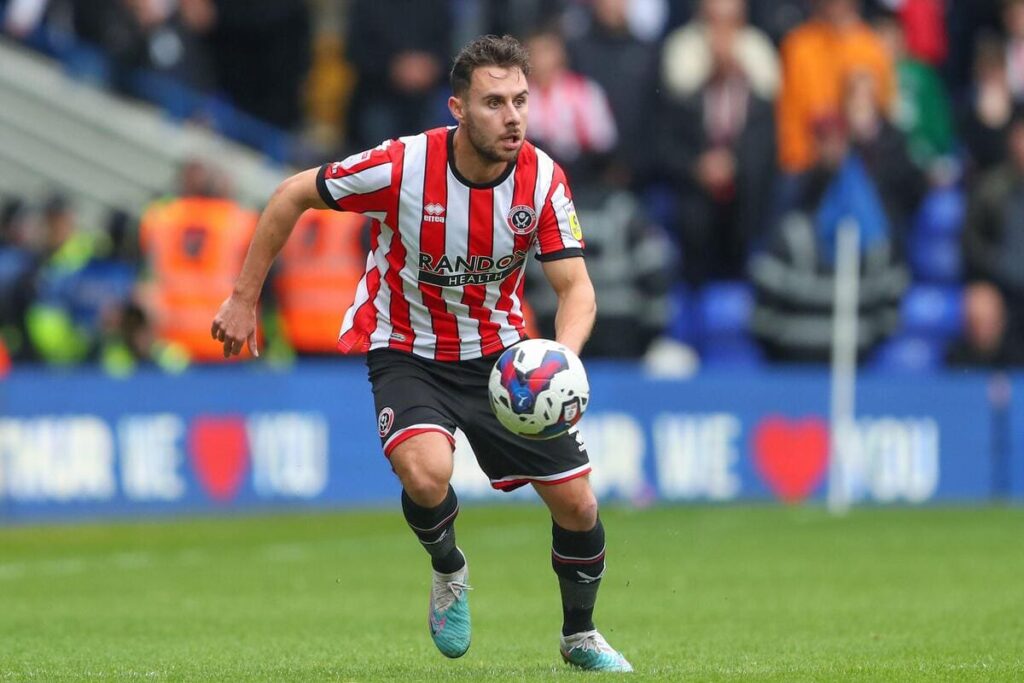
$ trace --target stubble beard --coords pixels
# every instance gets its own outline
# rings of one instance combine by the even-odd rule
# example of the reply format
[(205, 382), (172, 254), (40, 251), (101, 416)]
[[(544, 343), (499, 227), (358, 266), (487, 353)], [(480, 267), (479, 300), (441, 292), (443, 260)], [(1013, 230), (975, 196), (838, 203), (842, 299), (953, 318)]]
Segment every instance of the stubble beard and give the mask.
[(486, 137), (475, 125), (468, 116), (465, 121), (466, 130), (468, 134), (468, 138), (474, 150), (480, 157), (489, 162), (494, 163), (507, 163), (514, 162), (517, 158), (522, 148), (522, 144), (512, 152), (504, 152), (498, 148), (498, 143), (489, 144)]

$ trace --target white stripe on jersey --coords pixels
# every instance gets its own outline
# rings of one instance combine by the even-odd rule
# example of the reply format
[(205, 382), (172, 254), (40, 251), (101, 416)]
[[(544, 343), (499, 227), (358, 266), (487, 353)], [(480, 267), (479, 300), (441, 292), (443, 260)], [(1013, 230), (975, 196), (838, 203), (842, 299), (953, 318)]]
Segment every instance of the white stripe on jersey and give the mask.
[(551, 203), (558, 225), (561, 238), (565, 248), (580, 248), (582, 245), (572, 234), (567, 208), (570, 202), (566, 194), (566, 186), (560, 182), (552, 194)]
[(354, 300), (346, 312), (339, 335), (340, 337), (347, 333), (353, 327), (355, 316), (362, 306), (369, 299), (368, 282), (369, 275), (375, 269), (375, 264), (373, 253), (368, 253), (366, 259), (366, 263), (363, 276), (358, 283)]
[(377, 325), (370, 338), (371, 348), (377, 348), (388, 345), (393, 328), (390, 315), (391, 290), (385, 279), (389, 271), (390, 265), (387, 258), (391, 248), (394, 231), (386, 223), (381, 222), (377, 249), (373, 255), (377, 269), (380, 274), (380, 284), (377, 296), (374, 303), (376, 309)]
[(424, 304), (418, 281), (418, 261), (420, 250), (420, 229), (423, 213), (423, 185), (426, 160), (427, 139), (424, 134), (400, 139), (405, 144), (399, 219), (407, 256), (400, 275), (404, 295), (409, 304), (410, 325), (414, 334), (413, 351), (419, 354), (432, 356), (437, 340), (433, 332), (430, 312)]
[(343, 177), (325, 179), (326, 185), (332, 197), (337, 201), (342, 201), (345, 197), (355, 194), (366, 194), (383, 189), (391, 185), (393, 165), (392, 163), (383, 163)]
[[(445, 254), (454, 261), (456, 256), (465, 256), (468, 252), (470, 201), (470, 189), (456, 179), (450, 169), (446, 167), (447, 185), (447, 198), (445, 244)], [(479, 323), (470, 315), (468, 306), (462, 303), (464, 289), (460, 287), (442, 287), (442, 293), (448, 311), (456, 316), (460, 340), (460, 358), (465, 359), (480, 356), (480, 342)]]
[[(554, 163), (551, 157), (538, 148), (535, 148), (536, 152), (538, 169), (535, 193), (534, 198), (534, 205), (537, 209), (539, 219), (547, 198), (548, 192), (550, 191), (554, 173)], [(535, 231), (533, 240), (534, 244), (537, 242), (539, 231)]]

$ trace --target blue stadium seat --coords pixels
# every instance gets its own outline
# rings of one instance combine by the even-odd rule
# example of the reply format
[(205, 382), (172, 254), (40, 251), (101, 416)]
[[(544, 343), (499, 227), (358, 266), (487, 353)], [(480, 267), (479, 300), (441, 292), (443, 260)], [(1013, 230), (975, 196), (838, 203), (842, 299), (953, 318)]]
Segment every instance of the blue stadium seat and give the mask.
[(936, 188), (924, 198), (916, 215), (914, 229), (915, 236), (920, 237), (927, 236), (939, 236), (954, 237), (960, 233), (966, 212), (966, 200), (964, 192), (956, 187)]
[(894, 337), (883, 344), (866, 364), (868, 370), (902, 373), (912, 373), (931, 372), (942, 367), (947, 341), (933, 337), (925, 337), (908, 334)]
[(961, 281), (962, 257), (959, 237), (955, 236), (931, 234), (915, 234), (911, 239), (908, 246), (908, 258), (915, 280), (937, 283), (953, 284)]
[(753, 294), (750, 286), (746, 282), (724, 281), (707, 284), (700, 292), (698, 306), (698, 320), (701, 335), (706, 338), (717, 338), (729, 336), (746, 336), (748, 324), (753, 306)]
[(704, 367), (721, 368), (750, 368), (763, 364), (763, 354), (760, 348), (749, 334), (748, 325), (754, 302), (752, 289), (747, 283), (736, 281), (722, 281), (708, 284), (700, 291), (695, 302), (696, 316), (697, 347)]
[(688, 288), (683, 284), (676, 284), (669, 293), (669, 319), (666, 332), (671, 338), (683, 343), (692, 344), (695, 337), (693, 314), (693, 298)]
[(902, 328), (905, 334), (926, 337), (948, 338), (958, 334), (962, 328), (962, 292), (958, 286), (945, 286), (917, 284), (909, 289), (903, 299), (901, 307)]

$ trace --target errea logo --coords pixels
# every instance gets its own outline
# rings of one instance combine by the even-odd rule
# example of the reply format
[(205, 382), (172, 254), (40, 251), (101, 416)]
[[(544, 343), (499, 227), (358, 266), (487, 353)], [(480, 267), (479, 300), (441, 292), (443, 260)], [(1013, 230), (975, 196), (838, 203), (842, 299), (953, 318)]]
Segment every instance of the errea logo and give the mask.
[(423, 207), (423, 222), (445, 223), (445, 207), (437, 203), (429, 203)]

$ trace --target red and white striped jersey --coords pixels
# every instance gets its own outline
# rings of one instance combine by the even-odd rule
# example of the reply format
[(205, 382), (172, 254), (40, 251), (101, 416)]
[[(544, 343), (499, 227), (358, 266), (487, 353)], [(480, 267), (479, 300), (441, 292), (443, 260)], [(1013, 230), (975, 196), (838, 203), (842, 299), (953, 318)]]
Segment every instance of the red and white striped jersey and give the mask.
[(454, 166), (452, 146), (455, 128), (441, 128), (387, 142), (375, 148), (321, 167), (317, 179), (319, 193), (328, 205), (337, 210), (359, 212), (372, 218), (371, 245), (364, 275), (342, 325), (338, 346), (344, 353), (389, 348), (443, 361), (468, 360), (500, 351), (525, 337), (521, 305), (526, 258), (535, 249), (538, 260), (551, 260), (582, 255), (582, 234), (564, 172), (547, 154), (525, 141), (516, 162), (491, 184), (475, 184), (462, 177)]

